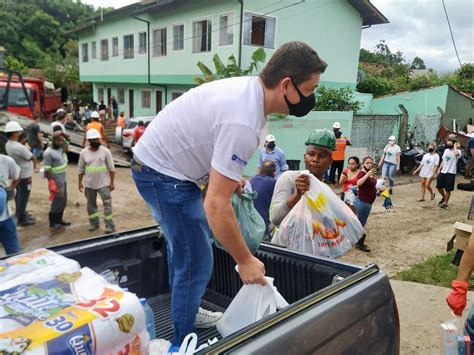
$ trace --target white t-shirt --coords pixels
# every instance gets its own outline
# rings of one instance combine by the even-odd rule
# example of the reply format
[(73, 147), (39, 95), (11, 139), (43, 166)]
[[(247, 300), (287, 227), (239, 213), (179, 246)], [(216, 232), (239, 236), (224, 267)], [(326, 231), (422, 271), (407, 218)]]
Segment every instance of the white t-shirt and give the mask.
[[(7, 188), (9, 185), (9, 180), (15, 180), (19, 179), (20, 175), (20, 168), (11, 157), (4, 155), (0, 154), (0, 186)], [(11, 217), (12, 213), (7, 202), (7, 208), (5, 208), (3, 212), (0, 216), (0, 222), (4, 221)]]
[(53, 134), (54, 132), (54, 127), (57, 126), (61, 127), (61, 129), (63, 133), (67, 133), (65, 126), (59, 121), (55, 121), (50, 124), (50, 133)]
[(433, 154), (428, 153), (423, 156), (421, 163), (420, 163), (422, 167), (419, 176), (425, 178), (431, 178), (434, 174), (434, 166), (439, 166), (439, 155), (435, 153)]
[(441, 173), (445, 174), (447, 173), (452, 174), (456, 174), (457, 172), (457, 162), (459, 158), (459, 156), (455, 156), (454, 151), (454, 149), (445, 149), (445, 150), (442, 157), (443, 162), (443, 166), (441, 170)]
[(385, 156), (384, 161), (387, 162), (394, 164), (397, 164), (397, 154), (401, 153), (401, 150), (399, 146), (395, 144), (396, 145), (391, 146), (390, 144), (388, 145), (386, 145), (386, 147), (384, 149)]
[(191, 181), (201, 185), (208, 181), (211, 167), (230, 179), (237, 181), (241, 178), (246, 165), (258, 147), (261, 131), (266, 122), (264, 111), (264, 92), (258, 77), (237, 77), (207, 83), (190, 90), (166, 106), (150, 124), (133, 151), (137, 159), (156, 171), (183, 181)]

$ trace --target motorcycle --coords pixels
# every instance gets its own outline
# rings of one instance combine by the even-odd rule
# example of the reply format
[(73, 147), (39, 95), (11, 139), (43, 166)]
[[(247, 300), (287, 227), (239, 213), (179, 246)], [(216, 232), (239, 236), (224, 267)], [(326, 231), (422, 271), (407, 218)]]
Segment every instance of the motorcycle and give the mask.
[(410, 145), (407, 149), (401, 152), (400, 159), (400, 168), (403, 173), (409, 173), (415, 170), (420, 164), (422, 160), (424, 155), (424, 151), (421, 147)]

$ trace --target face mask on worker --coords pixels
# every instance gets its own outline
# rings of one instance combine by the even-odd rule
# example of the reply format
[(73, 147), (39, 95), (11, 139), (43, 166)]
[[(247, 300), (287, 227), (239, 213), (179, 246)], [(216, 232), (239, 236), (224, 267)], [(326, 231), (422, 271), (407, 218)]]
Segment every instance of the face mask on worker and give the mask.
[(315, 98), (315, 94), (313, 93), (307, 96), (304, 96), (292, 80), (293, 85), (299, 95), (300, 99), (299, 103), (294, 104), (290, 103), (285, 94), (284, 97), (289, 110), (289, 114), (297, 117), (301, 117), (307, 115), (315, 106), (316, 101)]
[(266, 148), (267, 148), (271, 150), (272, 150), (274, 149), (276, 145), (275, 142), (269, 142), (266, 144)]
[(100, 144), (101, 143), (97, 140), (91, 140), (89, 143), (91, 147), (95, 149), (99, 148)]
[(64, 145), (64, 143), (63, 142), (59, 143), (57, 142), (53, 142), (53, 148), (55, 149), (59, 149), (63, 147)]
[(447, 143), (448, 150), (449, 149), (453, 149), (454, 146), (453, 143)]
[(429, 147), (428, 150), (428, 152), (432, 153), (436, 150), (432, 147)]
[(395, 145), (395, 141), (391, 140), (390, 139), (389, 144), (390, 146), (394, 146)]

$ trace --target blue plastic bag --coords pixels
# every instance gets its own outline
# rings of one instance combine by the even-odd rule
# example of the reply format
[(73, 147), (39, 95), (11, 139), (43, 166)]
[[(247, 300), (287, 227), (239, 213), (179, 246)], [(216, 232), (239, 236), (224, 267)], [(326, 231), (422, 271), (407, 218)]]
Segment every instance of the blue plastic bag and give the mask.
[[(231, 201), (240, 229), (246, 243), (252, 254), (255, 254), (264, 236), (266, 229), (265, 222), (253, 205), (253, 200), (258, 197), (258, 193), (244, 189), (244, 193), (240, 196), (236, 193), (233, 194)], [(225, 250), (215, 236), (213, 234), (214, 241), (218, 247)]]

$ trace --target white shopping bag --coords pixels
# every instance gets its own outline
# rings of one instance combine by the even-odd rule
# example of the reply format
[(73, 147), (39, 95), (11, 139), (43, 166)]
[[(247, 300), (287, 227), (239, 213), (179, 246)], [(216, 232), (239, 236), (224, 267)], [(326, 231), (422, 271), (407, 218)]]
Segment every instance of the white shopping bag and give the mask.
[(217, 329), (222, 336), (225, 337), (261, 319), (274, 313), (278, 310), (289, 305), (273, 285), (273, 278), (266, 277), (268, 284), (265, 286), (255, 284), (251, 285), (244, 285), (239, 291), (217, 324)]
[(338, 258), (350, 250), (353, 246), (363, 235), (363, 228), (353, 211), (337, 196), (333, 192), (330, 187), (320, 181), (310, 174), (310, 190), (302, 196), (300, 200), (283, 220), (273, 238), (272, 243), (285, 246), (291, 249), (323, 257)]

